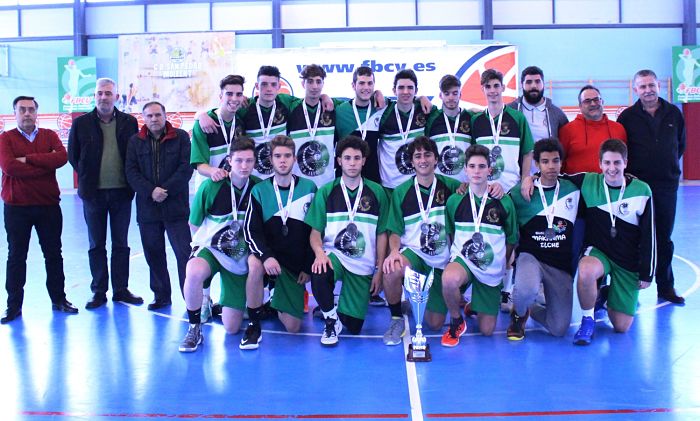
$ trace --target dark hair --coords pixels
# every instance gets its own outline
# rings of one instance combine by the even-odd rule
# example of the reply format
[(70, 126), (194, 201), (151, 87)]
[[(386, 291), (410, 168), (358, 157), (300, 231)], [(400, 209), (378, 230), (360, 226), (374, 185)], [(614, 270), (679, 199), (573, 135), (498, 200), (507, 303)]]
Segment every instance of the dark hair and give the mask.
[(363, 157), (365, 158), (369, 156), (370, 150), (368, 144), (359, 137), (352, 135), (348, 135), (337, 143), (335, 152), (336, 158), (340, 158), (345, 150), (349, 148), (360, 150)]
[(291, 149), (294, 156), (295, 154), (295, 144), (292, 138), (285, 135), (276, 135), (270, 142), (270, 153), (272, 154), (275, 148), (280, 147), (286, 147)]
[(243, 76), (237, 75), (228, 75), (221, 80), (219, 85), (221, 90), (222, 90), (228, 85), (239, 85), (243, 87), (245, 80)]
[(398, 81), (398, 80), (403, 79), (409, 79), (414, 82), (414, 84), (417, 90), (418, 84), (417, 77), (414, 71), (410, 69), (405, 69), (398, 72), (397, 72), (394, 78), (393, 86), (395, 89)]
[(13, 109), (16, 109), (16, 104), (20, 101), (26, 100), (30, 100), (34, 102), (36, 108), (38, 109), (38, 104), (34, 97), (28, 96), (17, 96), (13, 101)]
[(142, 109), (142, 113), (145, 112), (145, 109), (150, 106), (155, 105), (156, 105), (160, 106), (163, 113), (165, 114), (166, 112), (164, 105), (157, 101), (151, 101), (143, 105)]
[(482, 86), (489, 82), (490, 80), (497, 79), (502, 85), (503, 83), (503, 75), (502, 73), (495, 69), (486, 69), (481, 75), (480, 83)]
[(623, 159), (627, 161), (628, 151), (627, 147), (623, 141), (619, 139), (608, 139), (602, 143), (599, 152), (599, 160), (602, 161), (603, 155), (606, 152), (615, 152), (620, 153)]
[(539, 75), (544, 81), (544, 75), (542, 69), (536, 66), (527, 66), (521, 73), (521, 83), (523, 83), (525, 79), (526, 76), (537, 75)]
[(235, 152), (249, 150), (253, 152), (255, 157), (255, 143), (248, 136), (242, 135), (238, 135), (235, 139), (231, 144), (228, 156), (231, 157)]
[(486, 146), (477, 144), (471, 144), (465, 152), (465, 163), (468, 163), (471, 157), (477, 156), (481, 156), (485, 158), (487, 162), (488, 167), (491, 168), (490, 155), (490, 151)]
[(270, 76), (280, 78), (281, 76), (279, 69), (275, 66), (272, 66), (264, 65), (260, 67), (258, 72), (257, 77), (264, 76)]
[(316, 77), (320, 77), (322, 79), (326, 79), (326, 71), (319, 65), (315, 64), (305, 65), (300, 74), (300, 78), (304, 79)]
[(600, 96), (600, 92), (599, 89), (592, 85), (588, 84), (587, 84), (580, 89), (578, 96), (578, 101), (580, 105), (581, 101), (581, 95), (585, 90), (589, 90), (590, 89), (595, 90)]
[(417, 136), (408, 146), (407, 153), (411, 159), (416, 150), (422, 150), (426, 152), (432, 152), (438, 158), (438, 151), (436, 143), (432, 140), (426, 136)]
[(452, 88), (457, 87), (457, 88), (461, 87), (461, 81), (454, 75), (449, 74), (444, 76), (440, 79), (439, 85), (440, 92), (445, 92)]
[(536, 162), (539, 162), (540, 154), (544, 152), (558, 152), (561, 160), (565, 159), (564, 158), (564, 152), (563, 148), (561, 144), (557, 138), (543, 138), (535, 143), (533, 154), (533, 157)]
[(649, 69), (643, 69), (636, 72), (633, 78), (633, 82), (638, 78), (644, 77), (651, 76), (656, 80), (658, 80), (657, 76), (655, 72)]
[(373, 71), (370, 67), (366, 66), (360, 66), (353, 72), (353, 76), (352, 83), (356, 83), (358, 76), (372, 76), (374, 80), (374, 75)]

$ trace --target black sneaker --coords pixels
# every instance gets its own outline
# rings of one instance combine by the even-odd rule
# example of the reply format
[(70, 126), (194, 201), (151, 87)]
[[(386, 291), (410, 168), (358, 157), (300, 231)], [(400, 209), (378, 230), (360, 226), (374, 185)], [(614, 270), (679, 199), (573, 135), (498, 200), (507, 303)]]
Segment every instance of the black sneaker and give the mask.
[(387, 302), (379, 295), (373, 295), (370, 297), (369, 304), (370, 306), (374, 306), (381, 307), (387, 306)]
[(201, 332), (201, 324), (190, 325), (190, 326), (186, 335), (179, 347), (179, 352), (193, 352), (197, 350), (199, 345), (203, 342), (204, 338)]
[(259, 344), (262, 340), (262, 334), (261, 329), (259, 324), (249, 323), (241, 340), (239, 346), (240, 349), (245, 350), (253, 350), (259, 348)]
[(507, 330), (507, 339), (514, 341), (519, 341), (525, 338), (525, 324), (529, 317), (529, 308), (524, 316), (518, 316), (514, 308), (510, 314), (511, 322)]

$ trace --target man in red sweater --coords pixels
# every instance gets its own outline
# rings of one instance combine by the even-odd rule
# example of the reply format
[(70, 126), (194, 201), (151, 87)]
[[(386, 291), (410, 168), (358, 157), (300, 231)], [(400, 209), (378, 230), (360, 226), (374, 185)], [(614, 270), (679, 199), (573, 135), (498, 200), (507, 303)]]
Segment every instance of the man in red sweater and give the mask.
[(2, 172), (2, 185), (1, 196), (4, 203), (4, 222), (7, 233), (8, 255), (6, 278), (6, 289), (8, 293), (7, 309), (0, 321), (3, 325), (21, 316), (27, 267), (26, 262), (32, 227), (36, 230), (44, 257), (47, 276), (46, 284), (52, 303), (53, 310), (74, 314), (79, 312), (66, 298), (64, 290), (65, 280), (61, 250), (62, 214), (59, 204), (60, 194), (55, 171), (67, 163), (67, 153), (59, 138), (53, 131), (36, 127), (38, 105), (33, 97), (21, 96), (12, 101), (18, 127), (0, 135), (0, 168)]
[(598, 153), (601, 145), (604, 141), (612, 138), (621, 140), (626, 143), (627, 137), (624, 127), (619, 123), (609, 120), (605, 114), (603, 108), (604, 102), (598, 89), (591, 85), (586, 85), (579, 91), (578, 102), (581, 113), (572, 121), (564, 125), (559, 132), (559, 138), (565, 153), (566, 158), (562, 168), (562, 172), (570, 174), (582, 172), (593, 172), (600, 173)]

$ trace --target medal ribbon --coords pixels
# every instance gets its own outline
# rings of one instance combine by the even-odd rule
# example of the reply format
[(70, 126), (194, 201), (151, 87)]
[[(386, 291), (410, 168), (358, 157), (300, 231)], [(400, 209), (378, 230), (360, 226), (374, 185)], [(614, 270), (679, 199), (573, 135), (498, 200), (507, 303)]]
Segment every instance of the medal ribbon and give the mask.
[(231, 179), (231, 195), (232, 215), (233, 221), (237, 221), (237, 215), (238, 209), (249, 186), (250, 178), (247, 178), (245, 185), (241, 191), (240, 198), (236, 201), (235, 192), (235, 187)]
[(560, 188), (560, 184), (557, 179), (556, 186), (554, 192), (553, 201), (551, 205), (547, 205), (547, 203), (543, 187), (538, 179), (535, 183), (539, 191), (540, 196), (548, 226), (549, 229), (553, 228), (554, 215), (556, 202), (557, 202)]
[(231, 143), (232, 145), (235, 133), (236, 117), (234, 113), (233, 120), (232, 119), (230, 131), (226, 131), (225, 123), (220, 113), (219, 109), (217, 113), (218, 120), (225, 142), (228, 147), (226, 152), (230, 153)]
[(276, 111), (276, 101), (273, 103), (267, 126), (266, 127), (263, 121), (262, 111), (259, 102), (256, 101), (256, 106), (257, 114), (259, 121), (260, 127), (262, 131), (263, 138), (263, 142), (267, 142), (269, 140), (269, 136), (272, 126), (274, 118)]
[(275, 177), (273, 175), (273, 187), (275, 192), (278, 208), (281, 212), (282, 224), (285, 226), (290, 213), (291, 204), (293, 201), (293, 197), (295, 185), (294, 177), (291, 178), (291, 184), (290, 182), (289, 192), (286, 205), (283, 206), (281, 198), (280, 190)]
[(341, 189), (343, 193), (344, 198), (348, 212), (348, 218), (351, 224), (353, 223), (355, 215), (356, 215), (359, 203), (362, 196), (363, 186), (363, 181), (361, 177), (354, 204), (351, 207), (348, 191), (344, 181), (341, 176), (340, 183)]
[(500, 134), (501, 130), (502, 118), (504, 113), (505, 105), (501, 111), (498, 117), (498, 123), (495, 127), (493, 119), (489, 112), (488, 108), (487, 106), (486, 112), (491, 128), (493, 139), (495, 146), (499, 146)]
[(434, 197), (436, 189), (437, 181), (437, 177), (433, 177), (433, 181), (431, 187), (428, 200), (426, 208), (424, 207), (417, 177), (414, 177), (414, 186), (422, 221), (427, 224), (429, 221), (429, 214), (430, 210)]
[(313, 128), (311, 126), (307, 106), (305, 101), (302, 102), (302, 107), (307, 127), (310, 137), (311, 141), (314, 140), (318, 125), (321, 112), (321, 107), (320, 103), (318, 104), (315, 116)]
[(459, 123), (461, 114), (461, 108), (458, 108), (458, 113), (455, 119), (454, 128), (451, 127), (449, 121), (448, 117), (443, 110), (443, 115), (448, 133), (447, 133), (450, 140), (450, 146), (454, 149), (456, 142), (456, 134), (458, 130)]
[[(610, 196), (609, 190), (604, 178), (603, 179), (603, 185), (608, 207), (609, 215), (611, 222), (611, 228), (615, 228), (616, 221), (616, 217), (614, 213)], [(625, 191), (626, 185), (626, 181), (623, 176), (623, 179), (618, 198), (616, 202), (622, 199)]]
[(399, 131), (404, 142), (406, 145), (409, 135), (410, 129), (414, 114), (415, 110), (415, 104), (413, 104), (409, 115), (406, 129), (404, 129), (402, 123), (400, 113), (397, 104), (394, 108)]
[(471, 208), (475, 230), (476, 234), (480, 232), (480, 228), (481, 222), (486, 205), (488, 192), (488, 188), (484, 193), (482, 197), (478, 213), (478, 215), (476, 211), (475, 196), (471, 189), (469, 189), (469, 193)]
[(365, 140), (367, 133), (367, 123), (370, 117), (371, 113), (371, 104), (368, 104), (366, 114), (365, 123), (361, 123), (358, 111), (355, 101), (352, 101), (352, 105), (356, 122), (361, 135), (362, 140)]

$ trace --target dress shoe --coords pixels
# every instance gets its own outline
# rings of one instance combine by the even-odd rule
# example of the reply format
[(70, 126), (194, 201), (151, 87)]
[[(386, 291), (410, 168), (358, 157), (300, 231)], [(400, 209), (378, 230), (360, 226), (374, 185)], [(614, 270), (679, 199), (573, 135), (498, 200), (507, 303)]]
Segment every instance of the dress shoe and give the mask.
[(100, 293), (95, 293), (90, 301), (88, 301), (86, 305), (86, 309), (95, 309), (100, 307), (106, 303), (107, 299), (105, 295)]
[(136, 305), (143, 304), (143, 299), (131, 293), (127, 288), (123, 290), (115, 293), (113, 295), (112, 301), (117, 302), (123, 302)]
[(60, 311), (66, 313), (72, 314), (76, 314), (78, 313), (78, 309), (71, 303), (65, 299), (61, 300), (63, 301), (58, 302), (54, 302), (52, 305), (52, 309), (55, 311)]
[(171, 303), (172, 304), (170, 300), (165, 300), (155, 299), (146, 307), (151, 311), (160, 309), (166, 307), (171, 306)]
[(667, 301), (674, 304), (684, 304), (685, 302), (685, 298), (676, 294), (675, 289), (671, 288), (671, 289), (661, 292), (658, 293), (658, 297), (659, 299)]
[(0, 318), (0, 323), (5, 324), (10, 322), (21, 316), (22, 312), (21, 313), (21, 308), (8, 308), (5, 313), (4, 317)]

